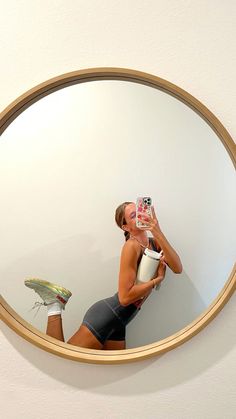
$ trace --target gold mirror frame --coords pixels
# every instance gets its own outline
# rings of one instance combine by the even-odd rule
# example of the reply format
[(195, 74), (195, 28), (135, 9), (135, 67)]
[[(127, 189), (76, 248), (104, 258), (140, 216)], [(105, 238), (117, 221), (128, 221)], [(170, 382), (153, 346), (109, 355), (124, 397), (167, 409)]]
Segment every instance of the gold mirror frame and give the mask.
[[(12, 329), (18, 334), (35, 345), (49, 352), (59, 356), (77, 361), (90, 363), (111, 364), (124, 363), (136, 361), (166, 352), (184, 343), (202, 330), (220, 311), (229, 299), (235, 290), (236, 286), (236, 264), (235, 264), (230, 275), (223, 288), (211, 305), (202, 314), (186, 327), (174, 334), (160, 341), (140, 347), (118, 351), (112, 351), (92, 350), (78, 347), (67, 344), (50, 337), (33, 327), (16, 313), (7, 303), (1, 295), (0, 297), (0, 318)], [(228, 132), (221, 123), (204, 105), (191, 95), (177, 86), (163, 79), (143, 72), (121, 68), (111, 68), (96, 68), (81, 70), (64, 74), (42, 83), (26, 92), (9, 105), (0, 115), (0, 136), (14, 119), (35, 102), (44, 97), (58, 90), (74, 84), (82, 83), (101, 80), (122, 80), (141, 84), (155, 88), (173, 96), (183, 102), (197, 113), (209, 124), (223, 144), (231, 159), (236, 168), (236, 146)]]

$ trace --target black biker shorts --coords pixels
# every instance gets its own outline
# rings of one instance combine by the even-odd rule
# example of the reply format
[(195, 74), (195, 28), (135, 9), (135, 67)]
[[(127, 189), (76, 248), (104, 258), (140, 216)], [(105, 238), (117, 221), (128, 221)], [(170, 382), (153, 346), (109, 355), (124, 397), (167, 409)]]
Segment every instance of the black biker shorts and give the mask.
[(126, 330), (126, 325), (135, 317), (139, 310), (133, 303), (127, 306), (122, 306), (119, 301), (117, 292), (113, 297), (107, 298), (99, 301), (92, 305), (87, 311), (82, 322), (94, 335), (98, 339), (100, 343), (104, 344), (106, 340), (122, 341), (125, 340)]

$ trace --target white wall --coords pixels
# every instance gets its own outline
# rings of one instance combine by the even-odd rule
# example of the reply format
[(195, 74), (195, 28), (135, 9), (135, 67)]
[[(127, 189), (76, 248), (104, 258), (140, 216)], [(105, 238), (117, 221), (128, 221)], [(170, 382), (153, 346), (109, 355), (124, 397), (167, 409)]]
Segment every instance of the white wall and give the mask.
[[(2, 43), (1, 48), (1, 110), (26, 90), (53, 76), (82, 68), (108, 66), (133, 68), (155, 74), (176, 84), (193, 94), (214, 112), (233, 136), (236, 131), (234, 114), (235, 104), (235, 55), (230, 46), (235, 36), (234, 19), (236, 8), (232, 0), (223, 4), (219, 1), (132, 1), (126, 2), (94, 1), (89, 4), (81, 1), (60, 1), (54, 2), (38, 1), (11, 1), (2, 7), (0, 27)], [(57, 358), (43, 352), (24, 341), (3, 325), (1, 338), (2, 360), (1, 376), (4, 418), (29, 417), (45, 417), (124, 418), (190, 418), (233, 418), (235, 407), (235, 380), (233, 376), (236, 354), (234, 347), (235, 331), (233, 316), (235, 309), (232, 299), (220, 315), (199, 335), (183, 346), (159, 358), (135, 364), (122, 366), (96, 366), (79, 364)]]

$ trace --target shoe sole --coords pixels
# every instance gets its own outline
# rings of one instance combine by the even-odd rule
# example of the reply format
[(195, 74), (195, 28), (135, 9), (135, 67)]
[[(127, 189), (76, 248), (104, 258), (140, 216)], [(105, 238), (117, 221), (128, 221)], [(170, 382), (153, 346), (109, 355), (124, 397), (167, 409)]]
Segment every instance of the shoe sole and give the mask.
[(45, 288), (54, 294), (56, 299), (58, 300), (64, 305), (67, 303), (72, 294), (70, 291), (65, 288), (46, 281), (35, 278), (32, 279), (29, 279), (24, 281), (25, 285), (30, 288), (34, 290), (37, 294), (37, 288), (40, 289), (40, 287), (43, 291)]

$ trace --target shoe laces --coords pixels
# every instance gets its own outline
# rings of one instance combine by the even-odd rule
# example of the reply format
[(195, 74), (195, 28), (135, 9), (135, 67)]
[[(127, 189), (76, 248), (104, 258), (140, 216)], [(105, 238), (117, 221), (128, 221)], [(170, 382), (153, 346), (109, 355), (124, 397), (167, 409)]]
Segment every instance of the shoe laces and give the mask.
[(37, 309), (34, 315), (35, 318), (36, 316), (37, 315), (39, 311), (42, 306), (47, 306), (48, 304), (37, 301), (36, 301), (33, 306), (29, 311), (29, 312), (33, 310)]

